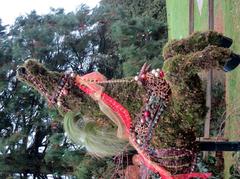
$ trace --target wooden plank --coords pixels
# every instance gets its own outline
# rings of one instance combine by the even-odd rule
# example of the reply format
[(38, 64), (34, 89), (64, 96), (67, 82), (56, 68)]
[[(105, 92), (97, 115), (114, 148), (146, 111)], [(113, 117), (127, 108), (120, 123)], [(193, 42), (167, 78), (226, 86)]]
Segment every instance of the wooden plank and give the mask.
[(200, 137), (195, 140), (199, 142), (204, 141), (215, 141), (213, 142), (218, 141), (227, 141), (229, 140), (223, 137), (219, 136), (217, 137), (210, 137), (208, 138)]
[(194, 31), (194, 0), (189, 0), (189, 34), (192, 34)]
[(211, 103), (212, 99), (211, 101), (212, 91), (212, 70), (209, 70), (207, 73), (207, 80), (206, 97), (206, 105), (208, 109), (208, 111), (205, 119), (204, 126), (204, 138), (209, 138), (210, 134), (210, 129), (211, 113)]
[[(208, 74), (207, 75), (207, 81), (206, 98), (206, 105), (208, 108), (208, 112), (205, 119), (204, 132), (204, 137), (207, 138), (208, 138), (210, 133), (210, 129), (211, 111), (211, 107), (212, 85), (212, 70), (209, 70)], [(213, 30), (214, 28), (214, 0), (208, 0), (208, 12), (209, 30)]]
[[(207, 72), (207, 81), (206, 98), (206, 105), (208, 109), (208, 111), (205, 119), (204, 128), (204, 136), (205, 138), (209, 138), (210, 134), (210, 128), (211, 114), (211, 110), (212, 92), (212, 86), (213, 74), (212, 70), (209, 70), (208, 74)], [(214, 28), (214, 0), (208, 0), (208, 28), (209, 30), (213, 30)], [(205, 152), (203, 156), (204, 159), (207, 159), (208, 154)]]
[(208, 0), (208, 10), (209, 14), (208, 18), (209, 22), (209, 30), (214, 30), (214, 0)]
[(167, 0), (166, 2), (167, 12), (168, 30), (168, 39), (170, 40), (177, 39), (181, 39), (188, 36), (189, 34), (189, 0)]

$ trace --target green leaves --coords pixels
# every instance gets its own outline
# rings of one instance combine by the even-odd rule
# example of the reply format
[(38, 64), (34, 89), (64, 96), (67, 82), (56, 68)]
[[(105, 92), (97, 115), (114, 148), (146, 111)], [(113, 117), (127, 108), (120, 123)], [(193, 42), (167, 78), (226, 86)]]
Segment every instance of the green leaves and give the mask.
[(116, 22), (112, 25), (112, 29), (111, 34), (113, 39), (119, 46), (118, 50), (120, 58), (124, 61), (123, 65), (123, 69), (125, 76), (130, 76), (135, 75), (140, 68), (144, 62), (148, 61), (149, 64), (153, 64), (153, 68), (161, 67), (162, 62), (162, 58), (161, 54), (163, 46), (166, 40), (167, 35), (166, 34), (166, 25), (151, 17), (147, 16), (145, 17), (138, 17), (130, 18), (124, 21), (120, 20)]

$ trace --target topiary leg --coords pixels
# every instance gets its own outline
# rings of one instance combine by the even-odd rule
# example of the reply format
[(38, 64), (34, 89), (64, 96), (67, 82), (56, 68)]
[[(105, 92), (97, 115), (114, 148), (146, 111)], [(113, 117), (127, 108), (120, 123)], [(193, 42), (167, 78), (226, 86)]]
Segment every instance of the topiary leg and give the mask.
[(180, 54), (185, 55), (189, 53), (203, 50), (203, 49), (209, 45), (213, 45), (226, 48), (230, 47), (232, 43), (232, 39), (229, 38), (224, 36), (220, 33), (213, 31), (207, 31), (205, 32), (198, 32), (194, 33), (190, 36), (187, 38), (179, 40), (175, 40), (168, 42), (165, 46), (163, 50), (163, 56), (165, 60), (169, 58), (173, 57)]
[(230, 60), (233, 54), (229, 49), (221, 47), (213, 46), (207, 46), (204, 50), (193, 53), (186, 55), (177, 55), (171, 58), (164, 63), (163, 69), (166, 75), (165, 76), (170, 85), (172, 92), (172, 99), (177, 99), (172, 101), (172, 106), (176, 115), (176, 119), (182, 119), (178, 123), (182, 131), (189, 129), (197, 130), (195, 126), (201, 126), (200, 124), (206, 112), (205, 101), (205, 94), (202, 88), (201, 81), (198, 76), (198, 72), (205, 70), (216, 68), (222, 68), (226, 61)]
[(164, 71), (168, 74), (166, 74), (167, 79), (171, 81), (171, 77), (177, 76), (177, 78), (184, 78), (196, 74), (202, 70), (207, 70), (215, 68), (222, 68), (227, 61), (228, 61), (232, 58), (233, 54), (229, 49), (221, 47), (211, 45), (207, 47), (204, 50), (195, 52), (196, 53), (191, 53), (187, 55), (180, 55), (180, 54), (173, 57), (166, 61), (165, 62), (163, 67)]

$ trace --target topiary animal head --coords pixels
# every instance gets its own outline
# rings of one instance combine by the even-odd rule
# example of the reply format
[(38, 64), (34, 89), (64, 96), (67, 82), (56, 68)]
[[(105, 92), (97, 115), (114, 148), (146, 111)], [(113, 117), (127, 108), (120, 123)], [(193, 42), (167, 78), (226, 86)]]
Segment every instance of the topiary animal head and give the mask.
[(21, 66), (17, 69), (17, 78), (21, 81), (25, 82), (26, 83), (35, 89), (45, 97), (48, 101), (53, 103), (53, 97), (55, 94), (62, 77), (62, 74), (55, 72), (51, 72), (49, 71), (34, 59), (29, 59)]
[(71, 74), (67, 73), (52, 72), (47, 69), (40, 63), (33, 59), (29, 59), (22, 65), (17, 69), (17, 78), (21, 81), (27, 84), (32, 87), (36, 90), (46, 98), (51, 107), (57, 107), (61, 113), (69, 111), (81, 111), (81, 110), (85, 111), (89, 111), (89, 106), (92, 106), (94, 102), (80, 90), (78, 88), (74, 83), (75, 77), (71, 77)]

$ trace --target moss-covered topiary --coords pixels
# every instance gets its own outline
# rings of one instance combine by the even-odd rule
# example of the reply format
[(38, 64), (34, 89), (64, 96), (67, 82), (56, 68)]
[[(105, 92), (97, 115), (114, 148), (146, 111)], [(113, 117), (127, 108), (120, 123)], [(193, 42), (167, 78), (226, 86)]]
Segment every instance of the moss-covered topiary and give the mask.
[[(231, 40), (216, 32), (210, 31), (205, 32), (197, 32), (185, 39), (172, 41), (167, 43), (163, 52), (164, 60), (163, 70), (165, 73), (165, 79), (162, 83), (164, 86), (165, 81), (170, 85), (171, 91), (170, 100), (165, 112), (161, 116), (157, 126), (149, 130), (155, 130), (150, 145), (151, 147), (166, 148), (172, 147), (189, 149), (193, 151), (197, 150), (195, 143), (196, 136), (201, 136), (201, 129), (203, 126), (203, 120), (207, 110), (205, 103), (205, 93), (202, 87), (201, 81), (198, 75), (199, 71), (215, 68), (221, 69), (226, 62), (231, 58), (233, 54), (228, 48), (231, 44)], [(35, 60), (28, 60), (18, 71), (18, 78), (32, 86), (47, 98), (48, 101), (57, 107), (63, 116), (67, 110), (81, 115), (80, 122), (73, 117), (67, 120), (71, 127), (73, 122), (76, 125), (82, 122), (88, 124), (87, 120), (95, 121), (95, 125), (104, 132), (105, 128), (112, 131), (112, 125), (106, 117), (98, 108), (97, 104), (91, 97), (87, 95), (76, 86), (73, 81), (68, 82), (69, 85), (65, 87), (67, 94), (63, 95), (60, 102), (52, 101), (55, 94), (61, 87), (62, 79), (66, 80), (65, 75), (60, 73), (50, 72)], [(134, 120), (139, 119), (138, 113), (145, 101), (146, 91), (154, 95), (156, 89), (144, 89), (135, 82), (129, 80), (125, 83), (107, 83), (103, 84), (105, 92), (128, 109), (134, 124), (140, 123)], [(119, 138), (119, 143), (123, 142)], [(93, 127), (98, 132), (97, 128)]]

